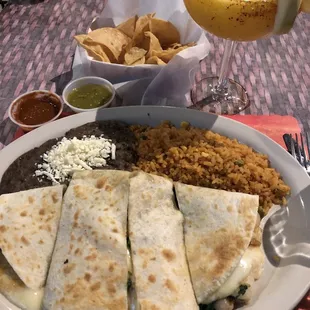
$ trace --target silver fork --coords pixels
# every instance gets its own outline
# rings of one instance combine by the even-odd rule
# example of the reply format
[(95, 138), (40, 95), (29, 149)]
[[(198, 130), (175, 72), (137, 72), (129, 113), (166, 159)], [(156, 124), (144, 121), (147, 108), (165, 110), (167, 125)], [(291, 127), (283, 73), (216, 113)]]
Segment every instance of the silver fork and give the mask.
[(310, 165), (309, 161), (310, 147), (309, 140), (310, 142), (309, 133), (302, 133), (298, 134), (296, 133), (294, 138), (292, 134), (290, 134), (290, 145), (291, 155), (307, 170), (308, 166)]

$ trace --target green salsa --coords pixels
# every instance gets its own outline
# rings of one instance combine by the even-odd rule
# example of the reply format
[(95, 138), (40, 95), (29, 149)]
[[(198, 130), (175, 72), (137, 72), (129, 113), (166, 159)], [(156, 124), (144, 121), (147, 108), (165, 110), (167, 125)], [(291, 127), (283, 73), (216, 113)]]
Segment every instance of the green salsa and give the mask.
[(68, 96), (67, 100), (72, 106), (83, 109), (90, 109), (97, 108), (107, 103), (110, 99), (112, 95), (111, 90), (107, 87), (103, 85), (92, 84), (89, 84), (73, 89), (71, 93)]

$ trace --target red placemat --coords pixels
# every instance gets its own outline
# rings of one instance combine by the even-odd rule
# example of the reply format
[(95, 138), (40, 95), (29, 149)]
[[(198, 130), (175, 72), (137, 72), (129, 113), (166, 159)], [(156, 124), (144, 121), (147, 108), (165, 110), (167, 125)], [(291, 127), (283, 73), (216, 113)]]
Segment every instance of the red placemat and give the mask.
[[(300, 133), (300, 128), (298, 122), (294, 117), (290, 116), (270, 115), (271, 116), (257, 115), (233, 115), (231, 116), (225, 116), (225, 117), (233, 119), (249, 126), (265, 134), (279, 144), (285, 148), (285, 145), (282, 137), (284, 133)], [(14, 136), (14, 140), (20, 137), (26, 133), (22, 129), (18, 129)], [(62, 112), (61, 118), (71, 115), (72, 113)]]
[(224, 116), (233, 119), (251, 127), (263, 133), (285, 148), (285, 144), (282, 137), (285, 133), (293, 134), (296, 133), (300, 133), (300, 127), (297, 120), (291, 116), (269, 115), (271, 116), (259, 115), (235, 115), (231, 116)]

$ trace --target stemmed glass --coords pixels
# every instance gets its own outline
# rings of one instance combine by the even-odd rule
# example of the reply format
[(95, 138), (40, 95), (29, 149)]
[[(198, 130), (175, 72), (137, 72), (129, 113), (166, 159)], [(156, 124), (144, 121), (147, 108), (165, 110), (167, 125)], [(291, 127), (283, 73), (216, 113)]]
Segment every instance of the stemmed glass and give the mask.
[(192, 90), (191, 97), (193, 104), (192, 108), (199, 109), (220, 114), (236, 114), (247, 108), (250, 104), (250, 100), (244, 87), (234, 80), (228, 78), (231, 60), (236, 48), (237, 42), (225, 39), (224, 52), (218, 76), (213, 76), (202, 79), (195, 85), (195, 89), (199, 89), (199, 91)]
[(297, 14), (291, 14), (293, 6), (284, 8), (291, 15), (287, 16), (278, 14), (278, 0), (184, 0), (185, 5), (192, 18), (205, 30), (217, 36), (225, 39), (225, 46), (224, 53), (218, 76), (214, 77), (209, 77), (198, 82), (196, 86), (201, 92), (192, 93), (193, 108), (206, 110), (213, 113), (230, 114), (236, 114), (249, 107), (249, 99), (246, 90), (237, 82), (228, 78), (230, 67), (231, 58), (235, 51), (236, 47), (238, 41), (253, 41), (267, 36), (273, 33), (277, 25), (281, 25), (278, 34), (288, 32), (290, 28), (284, 22), (290, 21), (292, 25), (298, 12), (300, 3), (296, 0), (284, 0), (289, 3), (299, 7), (293, 10)]

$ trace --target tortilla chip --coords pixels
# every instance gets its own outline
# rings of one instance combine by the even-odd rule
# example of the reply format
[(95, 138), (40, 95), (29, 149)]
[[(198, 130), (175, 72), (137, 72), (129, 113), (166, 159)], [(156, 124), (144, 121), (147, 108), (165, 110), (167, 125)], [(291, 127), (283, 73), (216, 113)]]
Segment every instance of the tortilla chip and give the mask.
[(109, 63), (111, 63), (110, 59), (104, 51), (101, 45), (95, 42), (90, 38), (86, 35), (78, 35), (74, 37), (77, 41), (79, 45), (83, 47), (87, 52), (89, 56), (91, 56), (94, 60), (101, 61)]
[(143, 42), (145, 32), (150, 30), (150, 22), (153, 17), (156, 14), (154, 13), (150, 14), (149, 14), (139, 17), (136, 23), (135, 33), (133, 39), (132, 46), (136, 46), (141, 47), (141, 43)]
[(187, 48), (187, 46), (183, 46), (176, 49), (172, 49), (172, 48), (166, 50), (160, 51), (152, 51), (152, 56), (156, 56), (160, 58), (162, 60), (167, 63), (177, 54), (183, 50)]
[(115, 63), (119, 63), (119, 59), (125, 47), (130, 43), (131, 39), (121, 31), (115, 28), (110, 28), (102, 28), (92, 31), (88, 35), (93, 41), (99, 44), (107, 55), (111, 62)]
[(158, 39), (160, 43), (163, 48), (167, 47), (174, 43), (180, 43), (180, 35), (178, 30), (177, 29), (171, 22), (160, 19), (154, 18), (153, 17), (150, 21), (150, 27), (149, 25), (150, 30)]
[(146, 64), (151, 64), (162, 65), (166, 65), (166, 63), (158, 57), (157, 56), (153, 56), (149, 58), (148, 58), (146, 62)]
[(132, 65), (145, 63), (163, 65), (168, 63), (176, 54), (189, 47), (196, 45), (195, 43), (189, 43), (183, 46), (180, 42), (180, 35), (175, 26), (171, 23), (162, 19), (154, 18), (155, 13), (151, 13), (139, 17), (136, 15), (120, 24), (115, 28), (102, 28), (94, 30), (87, 35), (74, 36), (78, 42), (94, 59), (110, 63), (115, 63), (127, 65)]
[(176, 49), (182, 47), (182, 44), (178, 43), (174, 43), (167, 48), (169, 48)]
[(145, 61), (146, 59), (144, 55), (142, 58), (131, 64), (132, 66), (145, 64)]
[(131, 38), (133, 38), (135, 33), (136, 23), (138, 19), (138, 17), (136, 14), (135, 16), (125, 21), (117, 26), (116, 29), (120, 30), (122, 32), (126, 35)]
[(156, 36), (152, 33), (148, 31), (144, 33), (144, 39), (142, 43), (142, 47), (149, 52), (146, 54), (146, 58), (147, 58), (151, 57), (152, 53), (153, 50), (160, 51), (162, 51), (162, 48), (159, 41)]
[[(125, 63), (127, 65), (131, 65), (143, 58), (146, 55), (147, 51), (143, 49), (137, 47), (133, 47), (126, 53), (124, 57)], [(145, 60), (144, 58), (144, 62), (145, 64)]]

